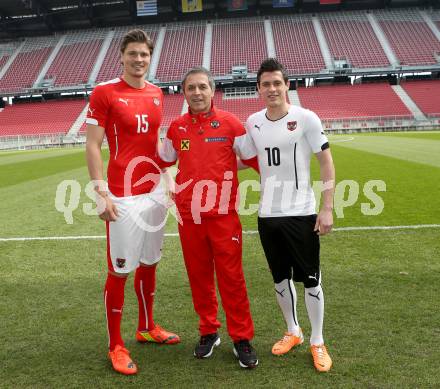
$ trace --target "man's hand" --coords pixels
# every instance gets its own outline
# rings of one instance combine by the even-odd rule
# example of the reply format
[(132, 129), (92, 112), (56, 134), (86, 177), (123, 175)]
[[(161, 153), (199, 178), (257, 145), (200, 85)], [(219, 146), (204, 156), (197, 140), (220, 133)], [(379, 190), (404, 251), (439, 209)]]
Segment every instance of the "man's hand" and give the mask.
[(328, 209), (322, 208), (324, 209), (321, 209), (317, 217), (317, 219), (315, 225), (314, 230), (319, 236), (325, 235), (331, 231), (333, 224), (333, 216), (332, 209)]
[(102, 210), (104, 211), (99, 214), (99, 218), (105, 221), (107, 221), (111, 222), (116, 221), (117, 217), (119, 216), (117, 208), (108, 195), (109, 194), (100, 194), (98, 191), (96, 201), (97, 201), (98, 209), (104, 209)]

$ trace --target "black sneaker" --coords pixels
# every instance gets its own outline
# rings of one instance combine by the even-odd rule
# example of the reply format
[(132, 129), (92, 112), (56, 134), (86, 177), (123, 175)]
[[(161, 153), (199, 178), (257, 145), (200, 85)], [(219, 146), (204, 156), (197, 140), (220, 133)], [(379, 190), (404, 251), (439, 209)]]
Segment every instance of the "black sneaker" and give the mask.
[(211, 356), (213, 351), (214, 347), (220, 345), (220, 338), (218, 334), (215, 333), (206, 335), (200, 337), (200, 341), (199, 342), (196, 346), (194, 352), (194, 356), (198, 358), (207, 358)]
[(239, 360), (240, 366), (244, 368), (255, 368), (258, 364), (258, 360), (255, 349), (251, 345), (248, 340), (241, 340), (241, 341), (234, 343), (233, 351), (235, 355)]

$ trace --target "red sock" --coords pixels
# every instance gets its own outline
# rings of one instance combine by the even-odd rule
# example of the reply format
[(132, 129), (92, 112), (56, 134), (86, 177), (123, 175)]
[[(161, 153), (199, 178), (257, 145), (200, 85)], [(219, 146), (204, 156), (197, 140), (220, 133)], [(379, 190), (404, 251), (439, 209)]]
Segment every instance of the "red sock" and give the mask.
[(121, 336), (120, 327), (124, 302), (124, 290), (127, 277), (118, 277), (109, 273), (106, 281), (104, 293), (104, 298), (106, 313), (108, 335), (109, 337), (109, 350), (112, 351), (116, 345), (120, 345), (124, 347), (124, 343)]
[(139, 266), (135, 273), (134, 284), (139, 306), (138, 331), (150, 330), (154, 328), (153, 309), (155, 286), (156, 265), (152, 266)]

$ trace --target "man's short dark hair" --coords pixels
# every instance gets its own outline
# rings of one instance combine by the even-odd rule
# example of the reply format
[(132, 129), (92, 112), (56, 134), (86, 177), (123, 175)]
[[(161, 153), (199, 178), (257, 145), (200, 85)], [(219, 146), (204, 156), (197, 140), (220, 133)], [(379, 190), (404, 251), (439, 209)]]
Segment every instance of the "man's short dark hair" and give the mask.
[(121, 43), (120, 48), (121, 53), (124, 53), (126, 48), (129, 44), (134, 42), (137, 43), (145, 43), (150, 51), (150, 55), (153, 53), (154, 45), (153, 41), (151, 39), (147, 34), (146, 32), (140, 29), (134, 29), (129, 31), (124, 35), (124, 36)]
[(259, 85), (260, 83), (261, 75), (266, 72), (270, 72), (279, 71), (281, 72), (285, 83), (289, 82), (288, 81), (288, 76), (285, 68), (284, 67), (277, 59), (273, 58), (268, 58), (262, 62), (259, 69), (257, 73), (257, 84)]
[(207, 76), (210, 86), (213, 91), (215, 91), (215, 82), (213, 77), (210, 71), (203, 67), (193, 67), (186, 72), (183, 78), (181, 85), (182, 85), (182, 89), (184, 90), (186, 81), (189, 76), (195, 74), (204, 74)]

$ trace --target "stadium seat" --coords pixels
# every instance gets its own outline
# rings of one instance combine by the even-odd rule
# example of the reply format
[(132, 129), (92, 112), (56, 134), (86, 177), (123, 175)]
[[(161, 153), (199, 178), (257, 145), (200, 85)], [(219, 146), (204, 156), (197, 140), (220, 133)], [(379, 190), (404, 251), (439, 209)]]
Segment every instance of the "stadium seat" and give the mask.
[(20, 52), (16, 57), (3, 77), (0, 81), (0, 92), (21, 92), (25, 89), (31, 88), (48, 58), (54, 48), (59, 37), (40, 37), (36, 38), (27, 38), (25, 43)]
[(156, 75), (156, 79), (163, 82), (172, 81), (177, 81), (181, 80), (184, 74), (189, 68), (202, 65), (205, 30), (206, 28), (206, 23), (191, 24), (187, 23), (180, 23), (178, 24), (169, 24), (167, 28)]
[(372, 28), (370, 23), (364, 13), (347, 12), (334, 14), (332, 13), (320, 15), (320, 22), (333, 58), (342, 59), (346, 59), (353, 68), (363, 68), (382, 67), (389, 66), (389, 62), (383, 50), (381, 45)]
[(265, 107), (264, 103), (260, 98), (256, 96), (236, 97), (226, 97), (224, 93), (217, 91), (214, 97), (214, 104), (219, 108), (230, 112), (234, 114), (239, 118), (242, 123), (245, 123), (248, 117), (252, 114), (263, 109)]
[(376, 16), (382, 29), (384, 32), (394, 52), (402, 65), (423, 65), (436, 64), (437, 60), (434, 55), (440, 52), (440, 43), (434, 35), (417, 10), (396, 10), (394, 11), (376, 11)]
[(9, 55), (4, 55), (0, 57), (0, 70), (2, 69), (5, 64), (6, 64), (10, 57)]
[(372, 84), (350, 85), (330, 85), (305, 88), (298, 88), (298, 94), (302, 106), (316, 112), (320, 118), (324, 120), (337, 119), (371, 119), (380, 117), (387, 118), (411, 118), (412, 116), (410, 112), (396, 94), (388, 83), (370, 83)]
[(231, 74), (232, 65), (247, 65), (248, 72), (256, 73), (260, 64), (267, 56), (267, 49), (264, 28), (264, 23), (262, 19), (235, 20), (218, 21), (213, 24), (213, 29), (211, 59), (211, 72), (215, 75), (226, 75)]
[(66, 133), (71, 127), (81, 112), (84, 108), (86, 104), (86, 100), (66, 100), (62, 101), (54, 101), (34, 103), (24, 103), (8, 106), (0, 113), (0, 136), (15, 135), (40, 135), (47, 134)]
[(168, 128), (172, 121), (181, 115), (184, 101), (184, 95), (179, 93), (180, 94), (172, 94), (164, 96), (164, 108), (163, 115), (164, 113), (163, 119), (161, 125), (162, 128)]
[(272, 27), (277, 58), (284, 64), (289, 73), (302, 73), (306, 74), (310, 73), (319, 72), (326, 68), (325, 64), (316, 35), (311, 18), (310, 16), (288, 16), (290, 17), (276, 18), (272, 18)]
[(81, 84), (87, 84), (91, 72), (95, 63), (103, 42), (107, 30), (95, 30), (80, 33), (76, 32), (69, 34), (60, 50), (53, 61), (44, 78), (53, 81), (53, 86), (69, 86)]
[(402, 87), (416, 104), (422, 111), (425, 115), (432, 117), (440, 117), (440, 80), (422, 80), (418, 81), (401, 82)]

